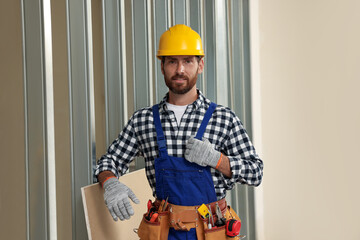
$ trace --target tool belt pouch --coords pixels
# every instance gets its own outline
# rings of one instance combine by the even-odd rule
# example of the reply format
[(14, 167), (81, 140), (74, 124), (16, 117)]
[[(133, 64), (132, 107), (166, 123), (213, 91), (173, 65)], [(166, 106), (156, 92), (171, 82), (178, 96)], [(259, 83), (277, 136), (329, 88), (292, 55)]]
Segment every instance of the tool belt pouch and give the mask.
[(177, 212), (170, 212), (170, 226), (174, 228), (176, 230), (185, 231), (189, 231), (190, 229), (195, 227), (195, 225), (199, 218), (197, 211), (194, 209), (190, 209), (188, 210), (184, 210)]
[[(214, 227), (210, 229), (207, 228), (208, 221), (204, 221), (204, 239), (207, 240), (237, 240), (241, 237), (235, 236), (237, 237), (230, 237), (226, 235), (226, 230), (225, 225), (223, 226), (218, 227)], [(228, 205), (225, 214), (225, 216), (226, 220), (233, 219), (239, 220), (240, 222), (240, 219), (234, 210), (229, 206)]]
[(138, 235), (141, 240), (157, 240), (168, 239), (169, 227), (169, 212), (168, 211), (159, 213), (158, 217), (155, 222), (151, 222), (144, 218), (148, 214), (146, 213), (144, 214), (141, 222), (137, 232)]
[(238, 237), (230, 237), (226, 235), (226, 231), (225, 226), (220, 226), (222, 227), (217, 227), (210, 229), (206, 229), (204, 230), (205, 240), (237, 240), (240, 238)]
[(222, 227), (217, 227), (210, 229), (205, 229), (204, 232), (205, 236), (205, 240), (223, 240), (227, 239), (226, 237), (225, 226), (220, 226)]

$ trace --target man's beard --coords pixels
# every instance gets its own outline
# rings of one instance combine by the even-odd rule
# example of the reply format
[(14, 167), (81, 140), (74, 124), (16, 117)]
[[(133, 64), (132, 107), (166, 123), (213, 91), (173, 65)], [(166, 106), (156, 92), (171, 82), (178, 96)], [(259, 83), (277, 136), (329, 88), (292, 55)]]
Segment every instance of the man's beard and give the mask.
[[(197, 78), (198, 77), (196, 73), (192, 78), (182, 75), (178, 75), (178, 74), (170, 78), (170, 80), (164, 73), (164, 76), (165, 82), (170, 91), (171, 91), (176, 94), (185, 94), (191, 90), (196, 84)], [(186, 79), (184, 80), (188, 83), (183, 87), (182, 85), (175, 85), (177, 84), (173, 82), (173, 79), (176, 79), (179, 78)]]

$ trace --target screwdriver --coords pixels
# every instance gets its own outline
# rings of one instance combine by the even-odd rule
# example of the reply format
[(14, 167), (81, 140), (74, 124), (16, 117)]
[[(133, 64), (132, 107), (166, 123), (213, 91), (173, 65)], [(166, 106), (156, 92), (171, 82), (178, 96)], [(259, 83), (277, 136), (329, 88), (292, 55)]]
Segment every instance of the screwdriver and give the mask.
[(165, 201), (166, 200), (162, 200), (158, 209), (158, 212), (162, 212), (164, 207)]
[(217, 221), (215, 222), (215, 226), (222, 226), (226, 224), (226, 218), (224, 218), (224, 217), (219, 206), (217, 202), (216, 203), (216, 209)]
[(168, 200), (168, 196), (165, 201), (164, 199), (163, 199), (160, 204), (159, 209), (158, 207), (158, 212), (161, 212), (166, 211), (166, 207)]
[[(214, 226), (214, 221), (212, 213), (211, 205), (209, 203), (209, 212), (210, 216), (209, 217), (211, 218), (212, 222), (212, 226)], [(209, 222), (210, 224), (210, 219)]]
[(212, 229), (212, 226), (210, 220), (210, 215), (208, 215), (209, 220), (208, 225), (208, 229)]
[(163, 209), (163, 211), (166, 211), (166, 209), (168, 201), (168, 195), (167, 197), (164, 204)]

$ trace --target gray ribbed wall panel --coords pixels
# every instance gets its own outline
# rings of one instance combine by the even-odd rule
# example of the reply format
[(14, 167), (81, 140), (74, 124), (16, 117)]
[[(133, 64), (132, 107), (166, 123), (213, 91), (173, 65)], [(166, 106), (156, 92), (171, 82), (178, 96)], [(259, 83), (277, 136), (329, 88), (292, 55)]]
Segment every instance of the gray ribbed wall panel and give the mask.
[(40, 1), (27, 1), (23, 0), (24, 43), (23, 41), (24, 51), (25, 107), (25, 128), (27, 132), (25, 141), (26, 149), (26, 180), (27, 202), (27, 239), (47, 239), (48, 234), (47, 227), (47, 219), (46, 202), (47, 198), (46, 193), (46, 153), (44, 107), (44, 78), (43, 71), (44, 65), (43, 60), (42, 15), (40, 11), (42, 7)]
[[(250, 110), (251, 106), (250, 89), (250, 68), (249, 43), (248, 20), (248, 1), (243, 1), (231, 0), (228, 5), (230, 22), (229, 27), (230, 31), (229, 40), (230, 45), (229, 48), (229, 59), (230, 79), (231, 106), (243, 123), (249, 134), (251, 134), (251, 117)], [(243, 221), (241, 234), (246, 234), (249, 239), (255, 239), (254, 198), (254, 188), (243, 185), (236, 185), (233, 190), (231, 198), (233, 206), (246, 221)]]
[(227, 1), (222, 1), (216, 0), (213, 5), (214, 9), (214, 15), (215, 17), (214, 22), (215, 26), (214, 30), (215, 32), (214, 36), (215, 40), (215, 44), (214, 48), (215, 52), (215, 78), (215, 84), (207, 87), (210, 88), (214, 88), (216, 93), (216, 102), (225, 106), (230, 106), (230, 100), (229, 102), (231, 96), (229, 86), (229, 77), (228, 58), (229, 54), (228, 43), (228, 36), (229, 32), (227, 19), (228, 15)]
[(124, 64), (122, 60), (122, 53), (125, 49), (122, 49), (122, 43), (124, 40), (121, 36), (122, 27), (120, 14), (121, 10), (121, 5), (119, 1), (115, 0), (103, 1), (104, 12), (107, 13), (103, 15), (104, 29), (104, 33), (106, 33), (106, 37), (104, 37), (104, 55), (105, 85), (106, 93), (105, 91), (106, 123), (106, 144), (109, 145), (117, 136), (124, 124), (123, 114), (124, 110), (123, 87), (124, 79), (122, 78), (123, 74)]
[(90, 13), (90, 0), (85, 1), (69, 0), (67, 2), (68, 10), (67, 14), (68, 18), (68, 44), (69, 50), (68, 54), (69, 70), (70, 108), (71, 150), (72, 186), (73, 239), (87, 239), (86, 227), (81, 196), (81, 187), (85, 186), (93, 182), (93, 166), (95, 163), (95, 132), (94, 113), (95, 109), (93, 101), (94, 95), (92, 83), (91, 40), (88, 36), (88, 27), (91, 22), (87, 18)]
[(180, 24), (184, 24), (188, 25), (187, 16), (186, 5), (187, 1), (186, 0), (180, 1), (176, 0), (172, 0), (172, 13), (173, 25)]
[(201, 36), (201, 28), (202, 30), (201, 21), (202, 16), (201, 11), (202, 11), (201, 6), (201, 1), (187, 1), (187, 5), (188, 13), (187, 13), (189, 21), (188, 25), (194, 30), (200, 34)]
[(29, 0), (21, 0), (22, 25), (23, 67), (24, 91), (25, 157), (25, 165), (26, 229), (26, 239), (48, 239), (52, 240), (57, 239), (56, 198), (55, 160), (54, 111), (53, 78), (51, 13), (50, 0), (37, 1)]
[(148, 62), (149, 61), (148, 56), (149, 56), (148, 49), (148, 40), (147, 35), (149, 30), (151, 30), (147, 28), (147, 1), (132, 1), (133, 21), (133, 40), (134, 72), (133, 70), (134, 78), (134, 88), (135, 110), (149, 105), (150, 101), (149, 71)]
[(46, 0), (40, 1), (24, 0), (20, 2), (22, 6), (23, 40), (24, 96), (25, 114), (25, 144), (26, 216), (26, 224), (27, 239), (57, 239), (56, 220), (56, 198), (55, 167), (54, 134), (53, 79), (52, 70), (52, 41), (50, 1)]
[[(203, 38), (203, 30), (202, 11), (203, 13), (202, 5), (202, 1), (187, 1), (187, 7), (188, 25), (194, 30), (199, 33), (199, 35)], [(202, 75), (198, 76), (197, 86), (199, 89), (203, 89), (204, 83), (204, 74), (200, 74)]]
[(215, 89), (216, 83), (216, 79), (215, 81), (216, 73), (216, 51), (215, 53), (216, 46), (216, 42), (215, 21), (214, 23), (215, 17), (215, 9), (214, 0), (204, 1), (204, 36), (202, 37), (204, 48), (205, 54), (204, 85), (204, 91), (207, 97), (212, 100), (216, 102), (217, 100), (216, 87)]
[[(154, 0), (153, 8), (154, 22), (154, 39), (153, 43), (155, 51), (154, 52), (154, 58), (157, 53), (158, 44), (160, 37), (164, 31), (166, 31), (169, 26), (168, 12), (168, 8), (169, 0)], [(161, 70), (161, 64), (160, 60), (156, 59), (154, 61), (155, 70), (155, 79), (156, 95), (155, 102), (159, 102), (164, 96), (168, 90), (164, 82), (163, 76)]]

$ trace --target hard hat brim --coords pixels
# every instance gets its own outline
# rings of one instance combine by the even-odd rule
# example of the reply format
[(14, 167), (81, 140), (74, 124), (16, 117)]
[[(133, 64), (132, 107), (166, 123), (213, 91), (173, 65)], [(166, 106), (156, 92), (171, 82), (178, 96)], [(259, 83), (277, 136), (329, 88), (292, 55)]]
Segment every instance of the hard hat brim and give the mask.
[(194, 51), (182, 51), (170, 52), (158, 51), (157, 56), (157, 58), (161, 60), (163, 58), (161, 57), (170, 56), (201, 56), (201, 57), (205, 56), (205, 55), (203, 51), (199, 51), (198, 53), (194, 53)]

